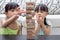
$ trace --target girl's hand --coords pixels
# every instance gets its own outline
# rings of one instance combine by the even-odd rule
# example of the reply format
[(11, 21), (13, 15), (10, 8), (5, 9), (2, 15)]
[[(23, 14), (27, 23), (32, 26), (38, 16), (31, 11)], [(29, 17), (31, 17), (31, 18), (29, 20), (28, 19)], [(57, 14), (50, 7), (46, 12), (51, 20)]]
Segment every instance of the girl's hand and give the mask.
[(40, 16), (37, 16), (37, 20), (38, 24), (43, 25), (44, 23), (44, 17)]
[(17, 15), (21, 15), (21, 13), (27, 13), (23, 10), (18, 10), (20, 11), (15, 11), (14, 14)]
[(17, 12), (15, 10), (14, 15), (17, 15), (15, 16), (19, 17), (21, 13), (25, 13), (25, 11), (23, 10), (21, 10)]
[(40, 22), (39, 20), (41, 27), (44, 23), (44, 18), (42, 17), (40, 17)]
[(20, 13), (17, 14), (20, 15), (22, 13), (27, 13), (23, 10), (20, 10)]

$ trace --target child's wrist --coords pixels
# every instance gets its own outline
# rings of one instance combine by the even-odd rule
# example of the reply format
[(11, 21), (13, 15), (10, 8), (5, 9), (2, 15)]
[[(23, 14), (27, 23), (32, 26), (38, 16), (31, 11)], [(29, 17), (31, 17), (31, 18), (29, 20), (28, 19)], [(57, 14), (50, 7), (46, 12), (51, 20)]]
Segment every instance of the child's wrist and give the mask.
[(15, 15), (12, 17), (18, 18), (19, 16), (20, 15)]
[(38, 26), (40, 26), (40, 23), (38, 23)]
[(14, 16), (15, 16), (19, 17), (20, 15), (15, 14)]
[(21, 15), (16, 15), (18, 17)]

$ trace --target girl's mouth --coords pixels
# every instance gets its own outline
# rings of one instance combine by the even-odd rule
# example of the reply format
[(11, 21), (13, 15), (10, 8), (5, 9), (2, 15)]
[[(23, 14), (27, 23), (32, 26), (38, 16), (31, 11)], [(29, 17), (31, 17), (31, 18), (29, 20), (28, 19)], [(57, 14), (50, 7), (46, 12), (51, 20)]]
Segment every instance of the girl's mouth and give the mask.
[(38, 17), (41, 19), (43, 19), (43, 17), (41, 16)]
[(41, 16), (39, 15), (39, 17), (43, 17)]

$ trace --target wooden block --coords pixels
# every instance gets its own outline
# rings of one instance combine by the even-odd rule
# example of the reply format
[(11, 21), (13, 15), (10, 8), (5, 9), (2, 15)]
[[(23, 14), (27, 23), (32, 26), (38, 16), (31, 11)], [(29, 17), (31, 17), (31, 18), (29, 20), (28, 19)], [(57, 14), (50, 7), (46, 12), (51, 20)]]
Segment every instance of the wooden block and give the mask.
[(30, 11), (31, 13), (32, 9), (26, 9), (26, 11)]
[(31, 4), (34, 5), (36, 3), (32, 2), (26, 2), (27, 5)]
[(27, 30), (27, 33), (31, 33), (30, 34), (34, 32), (31, 30)]
[(33, 9), (31, 12), (31, 14), (34, 18), (35, 13)]
[(34, 23), (35, 22), (34, 19), (27, 19), (26, 22), (29, 23)]
[(34, 30), (34, 28), (32, 29), (27, 29), (27, 33), (29, 31), (30, 32), (34, 32), (31, 30)]
[(29, 23), (26, 25), (31, 27), (35, 25), (33, 24), (29, 24)]
[(27, 30), (34, 30), (34, 28), (27, 28)]
[(33, 10), (31, 8), (30, 10), (26, 10), (26, 14), (31, 14)]
[(33, 39), (31, 38), (35, 37), (31, 34), (27, 34), (27, 38), (29, 39)]
[(33, 11), (34, 10), (34, 6), (35, 6), (34, 2), (26, 2), (26, 17), (27, 29), (27, 38), (31, 39), (32, 37), (33, 39), (33, 33), (34, 35), (33, 31), (35, 27), (33, 26), (35, 26), (34, 23), (35, 25), (33, 18), (32, 20), (33, 14), (32, 10)]
[(26, 14), (26, 19), (32, 19), (32, 15), (30, 14)]
[(27, 39), (32, 39), (33, 38), (32, 35), (27, 35)]
[(30, 10), (26, 10), (26, 14), (30, 14), (32, 12)]
[(30, 6), (32, 7), (28, 6), (27, 5), (26, 10), (34, 10), (34, 6)]
[(36, 27), (32, 26), (27, 26), (27, 28), (28, 28), (32, 29)]
[(34, 5), (26, 5), (26, 8), (34, 8)]

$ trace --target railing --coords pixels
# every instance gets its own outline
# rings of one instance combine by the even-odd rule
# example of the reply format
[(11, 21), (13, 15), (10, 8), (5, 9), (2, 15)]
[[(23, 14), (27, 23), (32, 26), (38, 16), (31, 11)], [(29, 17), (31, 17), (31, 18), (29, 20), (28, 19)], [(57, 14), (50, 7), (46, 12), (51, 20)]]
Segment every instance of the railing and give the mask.
[(8, 1), (6, 2), (6, 0), (0, 0), (0, 15), (2, 13), (3, 15), (4, 11), (4, 5), (7, 5), (5, 3), (12, 2), (17, 2), (20, 6), (21, 7), (23, 8), (21, 9), (25, 9), (26, 7), (22, 5), (25, 5), (25, 2), (35, 2), (36, 5), (42, 3), (46, 4), (48, 6), (49, 10), (49, 14), (52, 15), (59, 15), (60, 14), (59, 10), (60, 12), (60, 0), (38, 0), (40, 1), (36, 0), (16, 0), (18, 1), (14, 0), (9, 0), (11, 1), (7, 0)]

